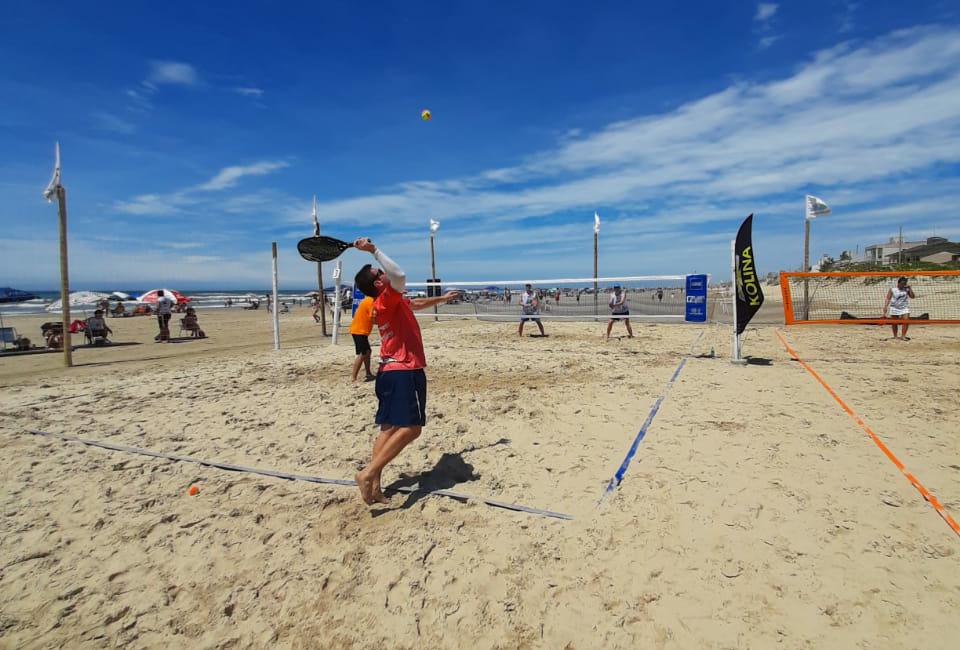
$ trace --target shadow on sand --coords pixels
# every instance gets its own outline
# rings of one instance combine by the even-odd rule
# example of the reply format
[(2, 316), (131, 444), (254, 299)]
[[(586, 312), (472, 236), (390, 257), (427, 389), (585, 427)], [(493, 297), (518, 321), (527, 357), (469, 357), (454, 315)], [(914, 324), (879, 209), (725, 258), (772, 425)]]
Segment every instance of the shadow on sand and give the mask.
[[(415, 475), (401, 474), (400, 478), (388, 485), (383, 486), (384, 493), (388, 495), (399, 492), (406, 493), (406, 500), (400, 506), (377, 509), (370, 512), (374, 518), (397, 510), (408, 509), (434, 491), (451, 489), (459, 484), (478, 480), (481, 476), (475, 472), (473, 466), (463, 459), (463, 454), (510, 443), (510, 439), (502, 438), (495, 442), (487, 445), (469, 447), (455, 453), (444, 453), (432, 469)], [(412, 492), (405, 491), (400, 488), (411, 488)]]

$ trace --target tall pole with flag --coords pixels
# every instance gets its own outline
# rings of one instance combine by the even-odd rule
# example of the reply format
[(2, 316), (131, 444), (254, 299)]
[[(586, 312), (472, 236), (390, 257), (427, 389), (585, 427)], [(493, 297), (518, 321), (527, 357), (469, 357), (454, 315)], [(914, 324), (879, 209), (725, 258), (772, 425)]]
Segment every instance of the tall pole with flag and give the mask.
[[(803, 263), (803, 272), (810, 272), (809, 257), (810, 221), (818, 217), (829, 215), (832, 211), (823, 200), (811, 195), (806, 195), (805, 200), (804, 234)], [(804, 319), (809, 321), (809, 284), (807, 280), (804, 281)]]
[[(318, 286), (321, 316), (321, 321), (322, 335), (327, 336), (327, 329), (325, 313), (325, 301), (324, 286), (322, 274), (322, 265), (319, 261), (317, 264), (317, 272)], [(319, 238), (320, 232), (320, 228), (318, 219), (317, 200), (314, 194), (313, 201), (312, 215), (314, 227), (314, 236)]]
[(60, 264), (61, 286), (62, 336), (65, 366), (72, 367), (72, 347), (69, 327), (70, 319), (69, 286), (68, 258), (67, 247), (67, 219), (66, 196), (65, 188), (61, 185), (61, 167), (59, 142), (55, 147), (55, 163), (52, 177), (44, 193), (44, 198), (51, 203), (55, 195), (58, 202), (59, 232), (59, 258)]
[(595, 210), (594, 219), (594, 229), (593, 267), (594, 287), (593, 297), (594, 305), (594, 313), (595, 317), (598, 316), (598, 240), (600, 225), (600, 219), (598, 214)]
[[(436, 281), (437, 278), (435, 264), (435, 255), (434, 238), (435, 234), (439, 228), (440, 222), (431, 218), (429, 221), (430, 239), (431, 271), (431, 280)], [(439, 321), (438, 314), (438, 306), (434, 304), (435, 321)], [(436, 285), (433, 292), (427, 292), (432, 294), (439, 295), (439, 285)]]

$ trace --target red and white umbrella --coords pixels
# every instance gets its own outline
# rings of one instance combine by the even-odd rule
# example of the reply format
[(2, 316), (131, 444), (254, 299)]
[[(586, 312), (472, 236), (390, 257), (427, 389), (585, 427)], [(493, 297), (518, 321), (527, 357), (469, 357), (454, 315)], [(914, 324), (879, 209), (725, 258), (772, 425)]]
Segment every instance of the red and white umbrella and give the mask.
[(158, 299), (158, 292), (163, 291), (165, 297), (168, 297), (179, 304), (189, 302), (191, 299), (185, 296), (178, 291), (166, 289), (153, 289), (141, 295), (138, 300), (139, 302), (150, 303), (156, 303)]

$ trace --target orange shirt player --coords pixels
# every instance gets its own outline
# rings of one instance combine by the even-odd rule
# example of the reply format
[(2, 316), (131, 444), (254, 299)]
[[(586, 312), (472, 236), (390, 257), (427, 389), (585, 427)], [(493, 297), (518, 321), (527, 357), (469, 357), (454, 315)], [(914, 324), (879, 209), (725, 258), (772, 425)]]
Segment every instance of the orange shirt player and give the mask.
[(427, 380), (424, 370), (426, 363), (420, 329), (413, 312), (448, 302), (458, 296), (458, 291), (447, 292), (441, 297), (408, 299), (404, 297), (406, 282), (405, 273), (367, 238), (359, 238), (354, 243), (354, 248), (372, 253), (380, 268), (367, 264), (355, 275), (355, 285), (365, 295), (374, 299), (373, 307), (381, 341), (380, 347), (381, 359), (375, 383), (378, 406), (375, 422), (381, 427), (373, 446), (372, 460), (355, 476), (363, 501), (368, 505), (387, 502), (381, 487), (382, 471), (407, 445), (418, 437), (426, 421)]
[(371, 381), (376, 378), (371, 372), (371, 347), (369, 341), (369, 336), (372, 330), (373, 318), (373, 309), (374, 299), (368, 296), (359, 303), (350, 325), (349, 331), (354, 341), (356, 354), (352, 370), (352, 382), (356, 383), (361, 364), (366, 368), (365, 381)]

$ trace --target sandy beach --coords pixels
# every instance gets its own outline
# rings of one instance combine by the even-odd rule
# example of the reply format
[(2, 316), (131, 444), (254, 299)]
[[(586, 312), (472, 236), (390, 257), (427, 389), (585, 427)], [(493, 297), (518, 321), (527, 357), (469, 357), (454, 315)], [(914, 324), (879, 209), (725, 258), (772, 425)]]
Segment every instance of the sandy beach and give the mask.
[[(429, 368), (428, 422), (423, 434), (384, 473), (384, 485), (441, 489), (563, 513), (573, 520), (550, 518), (436, 496), (394, 493), (388, 506), (366, 508), (353, 487), (284, 480), (95, 448), (27, 433), (36, 430), (228, 463), (335, 479), (350, 479), (369, 457), (376, 403), (372, 384), (350, 385), (353, 345), (345, 331), (336, 348), (321, 336), (306, 307), (281, 316), (283, 349), (274, 352), (270, 319), (264, 311), (213, 310), (199, 314), (207, 339), (154, 344), (155, 319), (109, 319), (117, 346), (78, 349), (73, 369), (64, 369), (60, 353), (0, 358), (0, 443), (7, 468), (0, 479), (0, 646), (9, 648), (97, 647), (308, 648), (952, 648), (960, 601), (960, 539), (855, 422), (787, 352), (775, 334), (778, 330), (955, 518), (960, 517), (960, 372), (960, 329), (912, 326), (910, 342), (889, 341), (889, 328), (857, 326), (783, 328), (763, 321), (744, 335), (745, 368), (729, 364), (730, 327), (634, 323), (635, 339), (602, 340), (605, 323), (546, 322), (548, 338), (517, 337), (514, 323), (421, 320)], [(604, 490), (683, 358), (686, 363), (643, 438), (621, 485), (605, 499)], [(10, 323), (38, 342), (41, 317), (21, 317)]]

